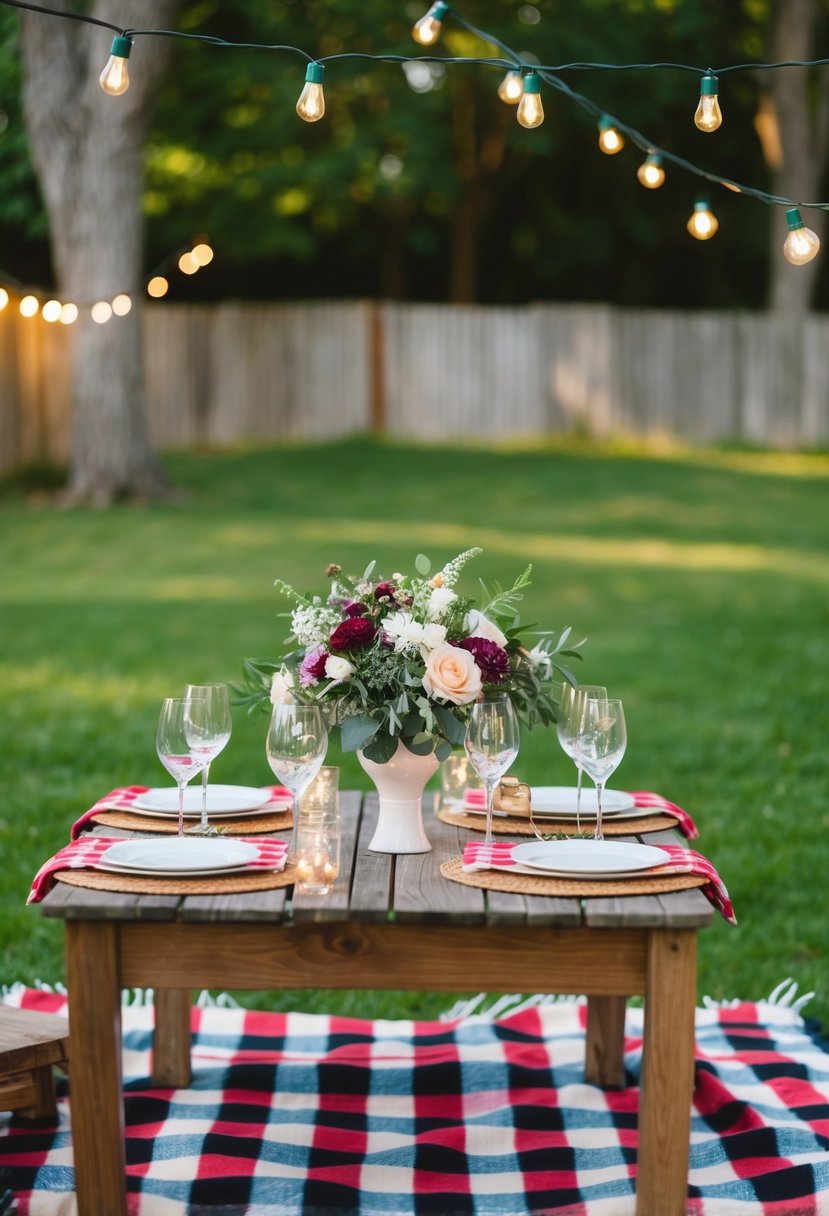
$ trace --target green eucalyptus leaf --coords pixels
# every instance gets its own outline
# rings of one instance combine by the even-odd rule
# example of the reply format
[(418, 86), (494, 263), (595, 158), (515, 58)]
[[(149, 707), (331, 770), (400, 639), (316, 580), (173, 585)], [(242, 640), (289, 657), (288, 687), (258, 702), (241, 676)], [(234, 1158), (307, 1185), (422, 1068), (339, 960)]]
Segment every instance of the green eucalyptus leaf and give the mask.
[(378, 730), (371, 741), (362, 749), (365, 757), (379, 764), (385, 764), (391, 759), (397, 748), (399, 741), (397, 737), (393, 737), (385, 731)]
[(439, 743), (435, 749), (436, 758), (441, 762), (447, 759), (452, 753), (453, 749), (451, 744), (445, 740)]
[(422, 553), (417, 555), (414, 565), (417, 571), (422, 577), (427, 577), (429, 574), (432, 568), (430, 559)]
[(380, 723), (367, 714), (354, 714), (345, 718), (341, 727), (342, 750), (346, 752), (365, 749), (365, 745), (378, 733)]

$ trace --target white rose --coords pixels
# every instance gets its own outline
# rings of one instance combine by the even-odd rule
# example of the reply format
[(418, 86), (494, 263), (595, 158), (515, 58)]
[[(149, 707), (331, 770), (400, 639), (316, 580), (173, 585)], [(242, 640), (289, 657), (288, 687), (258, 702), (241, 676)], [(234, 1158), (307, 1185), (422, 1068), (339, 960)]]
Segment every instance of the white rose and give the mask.
[(429, 620), (434, 621), (438, 620), (445, 612), (448, 607), (457, 597), (456, 593), (447, 587), (436, 587), (431, 593), (428, 603), (427, 610), (427, 616)]
[(476, 699), (482, 691), (481, 674), (471, 653), (445, 642), (431, 651), (426, 662), (426, 670), (422, 680), (423, 686), (428, 695), (438, 697), (458, 705), (467, 704)]
[(471, 637), (480, 637), (492, 641), (505, 649), (507, 643), (507, 639), (503, 632), (491, 621), (478, 610), (472, 608), (467, 616), (466, 626)]
[(295, 683), (293, 673), (283, 670), (273, 673), (270, 695), (271, 704), (293, 704), (295, 699), (291, 691)]
[(425, 650), (429, 651), (444, 643), (446, 639), (446, 626), (433, 622), (423, 626), (422, 642), (422, 646)]
[(325, 672), (326, 676), (338, 683), (347, 681), (355, 671), (355, 667), (346, 659), (339, 656), (329, 655), (325, 664)]

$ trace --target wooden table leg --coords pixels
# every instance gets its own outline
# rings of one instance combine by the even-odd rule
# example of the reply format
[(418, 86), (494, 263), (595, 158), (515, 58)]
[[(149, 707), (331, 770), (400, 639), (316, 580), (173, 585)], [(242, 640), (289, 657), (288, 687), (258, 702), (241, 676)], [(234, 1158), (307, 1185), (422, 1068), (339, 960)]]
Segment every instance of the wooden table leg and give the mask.
[(585, 1079), (587, 1083), (609, 1088), (622, 1088), (624, 1084), (624, 1028), (627, 997), (590, 995), (588, 999), (585, 1058)]
[(696, 995), (696, 930), (653, 930), (649, 936), (642, 1072), (640, 1097), (636, 1216), (682, 1216), (686, 1213), (691, 1110), (694, 1070), (694, 1022)]
[(157, 1087), (188, 1088), (191, 1081), (191, 1047), (190, 1014), (191, 993), (189, 989), (162, 989), (156, 988), (154, 992), (155, 1024), (153, 1043), (152, 1083)]
[(119, 971), (117, 925), (103, 921), (67, 920), (65, 929), (68, 1005), (71, 1046), (70, 1103), (78, 1210), (78, 1216), (125, 1216), (125, 1160), (122, 1079), (121, 998)]

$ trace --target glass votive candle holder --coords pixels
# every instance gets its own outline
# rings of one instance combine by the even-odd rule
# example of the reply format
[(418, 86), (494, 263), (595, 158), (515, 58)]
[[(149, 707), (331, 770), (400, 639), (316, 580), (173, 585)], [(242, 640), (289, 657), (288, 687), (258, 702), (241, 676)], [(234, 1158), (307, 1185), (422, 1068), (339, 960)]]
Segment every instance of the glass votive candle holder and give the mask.
[(339, 782), (340, 770), (338, 766), (322, 766), (303, 794), (300, 805), (300, 817), (305, 814), (332, 809), (338, 811)]
[(444, 805), (458, 809), (463, 806), (466, 789), (470, 788), (483, 789), (482, 783), (475, 772), (466, 754), (451, 754), (441, 765), (441, 800)]
[(303, 811), (298, 824), (296, 859), (296, 889), (299, 893), (323, 895), (329, 892), (339, 873), (340, 853), (340, 820), (338, 811), (336, 807), (320, 811)]

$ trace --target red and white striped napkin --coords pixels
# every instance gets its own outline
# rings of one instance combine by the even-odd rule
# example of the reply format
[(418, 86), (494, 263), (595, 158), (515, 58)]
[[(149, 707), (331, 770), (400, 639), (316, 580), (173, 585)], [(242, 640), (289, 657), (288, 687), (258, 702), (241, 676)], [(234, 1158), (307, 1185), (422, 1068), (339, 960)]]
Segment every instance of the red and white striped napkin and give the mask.
[[(99, 869), (102, 856), (108, 848), (118, 843), (123, 843), (123, 839), (105, 837), (97, 835), (87, 835), (62, 848), (39, 869), (33, 881), (27, 904), (39, 902), (54, 885), (54, 876), (57, 872), (68, 869)], [(285, 867), (289, 843), (283, 839), (234, 837), (257, 848), (257, 856), (244, 863), (244, 871), (281, 871)]]
[[(634, 800), (634, 804), (637, 809), (650, 810), (670, 816), (676, 820), (679, 831), (689, 840), (697, 838), (699, 834), (698, 830), (690, 814), (672, 802), (653, 792), (647, 791), (627, 791)], [(477, 788), (467, 788), (464, 794), (464, 805), (474, 810), (480, 808), (485, 810), (485, 791)]]
[[(128, 787), (122, 787), (114, 789), (100, 799), (72, 825), (70, 840), (75, 840), (88, 825), (95, 815), (103, 811), (112, 810), (131, 811), (136, 814), (141, 814), (141, 810), (132, 806), (136, 798), (149, 792), (150, 787), (136, 785)], [(269, 800), (259, 810), (281, 811), (292, 807), (292, 795), (286, 787), (278, 785), (261, 787), (263, 792), (269, 794)]]
[[(700, 889), (729, 923), (737, 925), (731, 901), (725, 886), (712, 863), (701, 854), (680, 845), (660, 844), (659, 848), (670, 854), (670, 860), (664, 864), (647, 871), (647, 875), (656, 876), (679, 874), (691, 874), (707, 879), (706, 885)], [(462, 862), (462, 870), (467, 873), (485, 870), (501, 870), (514, 873), (527, 873), (539, 877), (539, 871), (522, 865), (513, 858), (512, 853), (517, 844), (506, 841), (495, 841), (489, 844), (480, 840), (470, 840), (465, 844)], [(620, 874), (619, 881), (627, 876)]]

